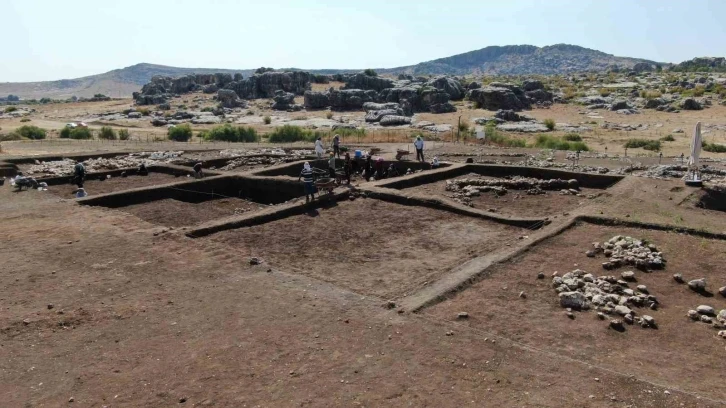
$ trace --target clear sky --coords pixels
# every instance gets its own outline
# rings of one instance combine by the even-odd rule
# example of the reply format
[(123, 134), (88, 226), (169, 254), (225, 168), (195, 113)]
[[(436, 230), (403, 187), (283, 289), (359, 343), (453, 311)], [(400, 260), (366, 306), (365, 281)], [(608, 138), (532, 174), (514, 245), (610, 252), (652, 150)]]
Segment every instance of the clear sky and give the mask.
[(0, 21), (3, 33), (0, 60), (0, 82), (53, 80), (91, 75), (143, 62), (184, 67), (246, 69), (260, 67), (341, 68), (392, 67), (412, 64), (495, 45), (530, 44), (540, 46), (562, 43), (574, 44), (621, 56), (639, 57), (665, 62), (678, 62), (698, 56), (726, 56), (726, 0), (409, 0), (175, 0), (0, 0)]

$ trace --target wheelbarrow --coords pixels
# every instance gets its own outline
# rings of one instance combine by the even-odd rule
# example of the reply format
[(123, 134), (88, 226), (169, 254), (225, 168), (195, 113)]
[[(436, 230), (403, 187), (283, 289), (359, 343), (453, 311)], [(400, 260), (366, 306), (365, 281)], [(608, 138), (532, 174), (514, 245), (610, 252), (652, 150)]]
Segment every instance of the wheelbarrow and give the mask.
[(314, 185), (321, 194), (324, 191), (326, 191), (326, 194), (331, 195), (337, 184), (336, 179), (334, 178), (326, 177), (315, 180)]
[(398, 149), (397, 152), (396, 157), (395, 155), (396, 160), (400, 161), (406, 159), (404, 160), (408, 160), (408, 156), (410, 153), (409, 151), (405, 150)]

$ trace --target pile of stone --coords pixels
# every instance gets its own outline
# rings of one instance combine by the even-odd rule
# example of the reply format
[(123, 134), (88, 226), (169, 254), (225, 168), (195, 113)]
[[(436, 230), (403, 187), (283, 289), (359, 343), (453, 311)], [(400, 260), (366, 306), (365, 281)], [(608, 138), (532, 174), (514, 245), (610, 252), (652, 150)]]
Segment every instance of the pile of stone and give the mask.
[(446, 191), (452, 192), (452, 198), (456, 201), (468, 206), (473, 206), (471, 198), (479, 196), (483, 193), (493, 192), (497, 196), (502, 196), (507, 194), (508, 190), (524, 190), (527, 195), (542, 195), (546, 194), (545, 190), (560, 190), (561, 194), (568, 194), (579, 195), (579, 184), (576, 179), (571, 180), (551, 179), (547, 180), (515, 176), (510, 178), (495, 179), (475, 178), (465, 178), (446, 181)]
[[(160, 163), (171, 163), (177, 160), (183, 152), (155, 152), (151, 153), (144, 152), (109, 158), (93, 158), (82, 161), (88, 173), (109, 170), (139, 167), (142, 163), (149, 165)], [(24, 171), (25, 175), (40, 176), (65, 176), (72, 175), (77, 161), (70, 159), (64, 159), (55, 161), (37, 162)]]
[(593, 248), (585, 253), (589, 257), (595, 257), (601, 253), (610, 259), (601, 266), (608, 271), (628, 264), (644, 271), (656, 269), (664, 269), (666, 261), (661, 253), (654, 244), (627, 236), (623, 236), (617, 235), (602, 244), (597, 242), (593, 243)]
[(265, 167), (297, 160), (297, 158), (291, 157), (260, 156), (258, 157), (241, 157), (231, 160), (224, 166), (219, 168), (219, 170), (228, 171), (245, 166), (249, 167), (254, 166), (263, 166)]
[(633, 308), (649, 308), (656, 311), (659, 304), (658, 299), (650, 293), (645, 285), (638, 285), (634, 291), (628, 286), (635, 278), (635, 274), (631, 271), (623, 272), (620, 279), (614, 276), (596, 276), (578, 269), (560, 276), (553, 276), (552, 285), (559, 297), (560, 306), (567, 309), (569, 314), (574, 310), (583, 311), (592, 309), (598, 312), (598, 317), (603, 320), (611, 316), (615, 317), (610, 322), (611, 327), (620, 330), (624, 328), (623, 323), (636, 324), (644, 328), (657, 327), (654, 318), (647, 315), (637, 316)]

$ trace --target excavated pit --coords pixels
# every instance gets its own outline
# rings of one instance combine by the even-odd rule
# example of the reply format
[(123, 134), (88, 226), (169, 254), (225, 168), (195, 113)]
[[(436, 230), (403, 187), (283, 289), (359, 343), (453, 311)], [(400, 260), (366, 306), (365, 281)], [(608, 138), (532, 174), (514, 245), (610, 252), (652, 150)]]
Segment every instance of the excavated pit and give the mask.
[(248, 214), (290, 201), (304, 195), (303, 188), (300, 183), (283, 180), (274, 180), (259, 178), (249, 178), (234, 176), (219, 176), (187, 182), (169, 184), (150, 188), (143, 188), (79, 200), (80, 204), (116, 208), (136, 215), (145, 220), (156, 224), (175, 227), (196, 225), (219, 218)]
[(260, 257), (281, 269), (315, 277), (360, 293), (384, 297), (395, 297), (440, 277), (468, 259), (495, 251), (529, 232), (525, 229), (509, 226), (478, 218), (458, 215), (450, 212), (414, 206), (408, 206), (372, 199), (359, 198), (354, 201), (342, 200), (307, 212), (252, 225), (219, 232), (204, 238), (229, 245), (244, 261), (251, 256)]

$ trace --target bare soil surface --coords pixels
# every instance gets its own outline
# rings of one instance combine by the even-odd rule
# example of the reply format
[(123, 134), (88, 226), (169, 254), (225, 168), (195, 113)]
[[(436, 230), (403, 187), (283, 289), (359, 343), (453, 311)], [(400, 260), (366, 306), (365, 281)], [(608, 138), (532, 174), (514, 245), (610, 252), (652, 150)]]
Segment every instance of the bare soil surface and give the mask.
[(386, 298), (400, 295), (408, 289), (435, 278), (455, 266), (476, 255), (489, 252), (502, 245), (502, 241), (513, 239), (523, 230), (477, 219), (458, 216), (438, 210), (403, 206), (370, 199), (359, 199), (353, 202), (345, 201), (329, 208), (324, 208), (310, 214), (291, 217), (257, 226), (226, 231), (212, 236), (212, 240), (229, 244), (235, 252), (244, 255), (261, 257), (273, 264), (287, 267), (304, 274), (313, 276), (360, 293), (372, 294)]
[(221, 198), (197, 203), (188, 202), (172, 199), (166, 199), (126, 206), (119, 209), (125, 211), (151, 223), (171, 227), (192, 226), (216, 219), (236, 215), (257, 211), (267, 207), (250, 201), (238, 198)]
[[(726, 279), (720, 267), (726, 260), (726, 242), (697, 238), (675, 233), (599, 226), (584, 224), (548, 240), (509, 262), (497, 266), (488, 271), (484, 279), (450, 299), (425, 311), (428, 316), (452, 321), (457, 320), (457, 312), (469, 312), (469, 319), (460, 321), (462, 325), (486, 332), (495, 338), (504, 337), (531, 347), (562, 356), (563, 362), (570, 359), (581, 360), (619, 372), (650, 378), (656, 383), (723, 400), (726, 392), (720, 384), (726, 340), (716, 337), (717, 330), (706, 324), (690, 320), (686, 315), (687, 311), (703, 304), (711, 305), (718, 310), (726, 308), (726, 299), (720, 296), (703, 296), (688, 289), (687, 285), (675, 283), (673, 273), (682, 273), (686, 280), (706, 277), (711, 292), (726, 284)], [(602, 242), (616, 235), (626, 235), (649, 240), (657, 245), (668, 261), (665, 270), (646, 273), (636, 271), (637, 281), (630, 286), (644, 284), (660, 303), (659, 310), (634, 308), (637, 314), (654, 316), (659, 329), (644, 329), (636, 325), (627, 327), (623, 333), (608, 329), (608, 321), (599, 320), (594, 311), (576, 312), (575, 320), (567, 319), (551, 283), (551, 274), (557, 270), (560, 275), (578, 268), (597, 275), (617, 275), (632, 268), (623, 267), (615, 271), (605, 271), (601, 266), (605, 256), (589, 258), (584, 255), (593, 242)], [(535, 277), (542, 271), (547, 278), (540, 280)], [(518, 297), (522, 290), (527, 298)]]
[[(527, 195), (526, 191), (510, 190), (504, 196), (498, 196), (493, 192), (482, 193), (477, 197), (471, 197), (473, 208), (480, 209), (506, 215), (525, 217), (547, 216), (555, 214), (566, 214), (574, 209), (591, 204), (592, 200), (606, 194), (603, 190), (598, 189), (580, 188), (580, 196), (562, 194), (558, 191), (548, 191), (543, 195)], [(405, 189), (405, 191), (427, 196), (442, 197), (454, 201), (452, 192), (446, 190), (446, 181), (439, 181)], [(471, 178), (494, 179), (494, 178), (481, 176), (477, 174), (470, 174), (456, 178)]]
[[(84, 188), (89, 196), (114, 192), (155, 185), (170, 183), (187, 180), (185, 178), (163, 173), (154, 172), (150, 172), (148, 176), (141, 176), (133, 175), (125, 177), (120, 176), (116, 177), (106, 178), (100, 182), (101, 176), (89, 176), (84, 183)], [(72, 177), (68, 176), (69, 183), (61, 185), (49, 186), (47, 191), (64, 198), (73, 198), (78, 186), (74, 184), (69, 184)]]

